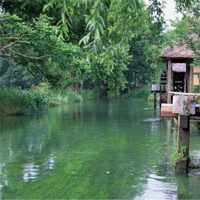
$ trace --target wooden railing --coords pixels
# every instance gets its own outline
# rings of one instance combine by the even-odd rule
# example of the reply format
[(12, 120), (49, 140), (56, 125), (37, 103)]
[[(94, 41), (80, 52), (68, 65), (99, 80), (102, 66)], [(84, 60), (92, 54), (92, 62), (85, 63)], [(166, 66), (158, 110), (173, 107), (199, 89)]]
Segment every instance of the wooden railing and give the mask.
[(171, 92), (171, 91), (168, 93), (176, 95), (189, 96), (200, 96), (200, 93), (190, 93), (176, 92)]

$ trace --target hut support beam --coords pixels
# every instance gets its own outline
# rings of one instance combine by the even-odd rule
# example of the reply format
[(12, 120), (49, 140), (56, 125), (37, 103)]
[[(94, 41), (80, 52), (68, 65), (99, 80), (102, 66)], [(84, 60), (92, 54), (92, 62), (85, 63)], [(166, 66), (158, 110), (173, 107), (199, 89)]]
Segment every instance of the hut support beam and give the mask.
[(189, 81), (189, 85), (188, 89), (189, 87), (189, 92), (192, 92), (193, 88), (191, 87), (194, 85), (193, 81), (194, 75), (194, 71), (193, 73), (194, 68), (191, 66), (190, 67)]
[(171, 59), (168, 59), (168, 63), (166, 64), (168, 64), (167, 71), (167, 103), (171, 103), (171, 94), (169, 93), (171, 89), (171, 72), (172, 64)]

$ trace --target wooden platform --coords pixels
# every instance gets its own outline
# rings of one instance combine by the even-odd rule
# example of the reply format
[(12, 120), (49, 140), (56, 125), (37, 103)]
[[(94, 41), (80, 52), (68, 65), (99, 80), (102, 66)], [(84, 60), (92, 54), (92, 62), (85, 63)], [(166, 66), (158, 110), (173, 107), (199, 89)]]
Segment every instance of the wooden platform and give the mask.
[[(161, 106), (161, 116), (164, 117), (178, 117), (178, 113), (174, 113), (172, 112), (173, 110), (173, 104), (162, 103)], [(196, 115), (191, 115), (191, 120), (198, 121), (196, 122), (200, 121), (200, 115), (198, 115), (194, 114)], [(199, 109), (200, 105), (200, 104), (196, 104), (196, 105), (195, 107)]]
[(163, 116), (168, 117), (178, 117), (178, 114), (172, 113), (173, 108), (173, 104), (162, 103), (161, 106), (161, 116), (165, 117)]

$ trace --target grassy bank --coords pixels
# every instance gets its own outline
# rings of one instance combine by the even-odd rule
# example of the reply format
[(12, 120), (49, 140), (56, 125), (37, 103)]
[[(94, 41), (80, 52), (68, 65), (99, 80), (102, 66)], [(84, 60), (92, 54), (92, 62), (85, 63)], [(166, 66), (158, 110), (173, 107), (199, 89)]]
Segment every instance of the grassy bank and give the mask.
[(148, 100), (148, 99), (150, 95), (150, 91), (149, 87), (143, 87), (145, 88), (140, 88), (133, 90), (129, 93), (126, 93), (121, 96), (121, 98), (123, 98), (128, 99), (126, 98), (139, 99)]
[(13, 87), (15, 88), (0, 88), (0, 115), (11, 114), (21, 114), (38, 113), (48, 108), (49, 107), (58, 105), (74, 101), (81, 101), (81, 97), (73, 91), (69, 89), (67, 90), (62, 91), (62, 92), (43, 87), (37, 87), (27, 90), (23, 90), (19, 88)]
[[(39, 87), (37, 86), (28, 90), (23, 90), (19, 88), (15, 87), (11, 88), (0, 88), (0, 115), (13, 114), (24, 114), (37, 113), (41, 112), (50, 107), (61, 105), (70, 102), (79, 102), (83, 99), (91, 99), (98, 98), (97, 90), (82, 90), (81, 95), (77, 94), (77, 93), (70, 89), (60, 90), (52, 89), (47, 83), (42, 83)], [(150, 89), (146, 87), (146, 88), (135, 89), (129, 93), (124, 94), (120, 97), (126, 99), (130, 98), (137, 99), (141, 99), (148, 100), (150, 93)]]

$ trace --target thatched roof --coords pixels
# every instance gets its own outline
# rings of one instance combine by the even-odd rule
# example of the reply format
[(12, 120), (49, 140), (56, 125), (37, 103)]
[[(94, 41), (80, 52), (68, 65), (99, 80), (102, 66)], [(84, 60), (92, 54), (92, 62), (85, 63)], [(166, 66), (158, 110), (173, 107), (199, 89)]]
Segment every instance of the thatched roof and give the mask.
[(166, 48), (164, 50), (161, 54), (160, 57), (163, 58), (193, 58), (194, 56), (194, 52), (191, 50), (187, 49), (187, 44), (182, 45), (184, 46), (169, 46)]
[[(188, 46), (186, 43), (181, 46), (169, 46), (166, 48), (164, 50), (161, 54), (160, 57), (163, 58), (185, 58), (183, 59), (190, 58), (194, 58), (194, 52), (186, 47)], [(194, 41), (197, 41), (198, 40), (198, 36), (195, 34), (193, 33), (189, 35), (188, 38), (190, 38)]]

